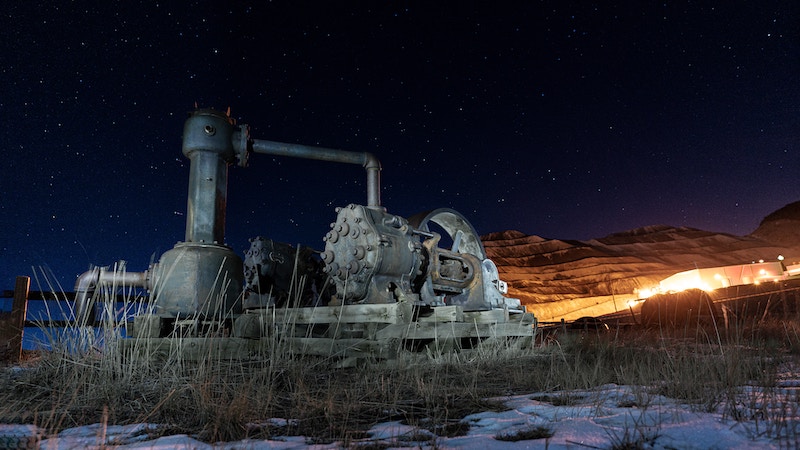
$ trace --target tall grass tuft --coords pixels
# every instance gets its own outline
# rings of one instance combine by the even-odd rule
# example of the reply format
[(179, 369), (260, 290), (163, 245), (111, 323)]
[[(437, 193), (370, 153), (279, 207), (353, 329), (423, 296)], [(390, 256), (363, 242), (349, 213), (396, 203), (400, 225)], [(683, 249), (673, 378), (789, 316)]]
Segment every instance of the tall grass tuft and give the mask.
[[(786, 418), (797, 414), (797, 398), (788, 398), (781, 388), (780, 374), (797, 361), (800, 326), (790, 321), (737, 322), (719, 330), (701, 326), (689, 328), (576, 333), (532, 347), (500, 340), (487, 342), (470, 352), (400, 352), (394, 361), (362, 367), (341, 367), (337, 358), (302, 356), (285, 344), (279, 331), (271, 334), (252, 358), (233, 361), (213, 352), (198, 358), (185, 358), (180, 347), (189, 343), (178, 336), (168, 351), (151, 349), (143, 342), (130, 344), (127, 322), (119, 320), (122, 310), (140, 305), (135, 296), (121, 306), (115, 303), (117, 287), (96, 291), (104, 326), (100, 331), (76, 327), (60, 332), (48, 331), (46, 346), (38, 358), (25, 362), (21, 369), (6, 367), (0, 370), (0, 415), (4, 422), (34, 424), (52, 434), (69, 427), (96, 423), (119, 424), (149, 423), (161, 425), (151, 433), (164, 434), (187, 433), (209, 443), (302, 434), (312, 443), (350, 442), (366, 437), (367, 430), (376, 423), (398, 420), (436, 436), (464, 434), (470, 425), (461, 419), (472, 413), (506, 408), (494, 398), (515, 394), (536, 393), (563, 401), (571, 401), (560, 392), (576, 389), (587, 389), (611, 383), (636, 386), (636, 405), (645, 409), (654, 396), (663, 395), (688, 403), (699, 411), (721, 411), (731, 420), (759, 419), (757, 431), (797, 442), (797, 431)], [(620, 444), (642, 436), (633, 428), (630, 436), (617, 436)], [(548, 429), (541, 429), (541, 438), (547, 438)]]

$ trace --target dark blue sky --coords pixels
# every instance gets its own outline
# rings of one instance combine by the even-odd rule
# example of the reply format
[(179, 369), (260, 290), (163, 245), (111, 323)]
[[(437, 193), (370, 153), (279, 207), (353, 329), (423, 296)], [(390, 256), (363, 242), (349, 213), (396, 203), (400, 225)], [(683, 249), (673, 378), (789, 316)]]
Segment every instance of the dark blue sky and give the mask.
[[(646, 225), (667, 224), (745, 235), (754, 230), (765, 215), (800, 198), (800, 10), (796, 1), (734, 2), (509, 2), (490, 5), (485, 2), (171, 2), (76, 2), (13, 2), (3, 10), (0, 26), (0, 141), (5, 161), (0, 178), (0, 289), (10, 289), (15, 275), (32, 275), (32, 268), (46, 267), (71, 291), (74, 277), (92, 264), (109, 265), (123, 258), (132, 270), (141, 270), (184, 237), (188, 164), (180, 152), (183, 121), (194, 105), (227, 109), (241, 122), (250, 124), (255, 138), (372, 152), (383, 162), (383, 202), (390, 212), (406, 216), (435, 207), (452, 207), (465, 215), (481, 234), (512, 229), (551, 238), (588, 239)], [(247, 238), (260, 235), (319, 248), (337, 206), (366, 202), (364, 170), (356, 166), (253, 155), (248, 169), (230, 168), (227, 241), (240, 255), (248, 248)]]

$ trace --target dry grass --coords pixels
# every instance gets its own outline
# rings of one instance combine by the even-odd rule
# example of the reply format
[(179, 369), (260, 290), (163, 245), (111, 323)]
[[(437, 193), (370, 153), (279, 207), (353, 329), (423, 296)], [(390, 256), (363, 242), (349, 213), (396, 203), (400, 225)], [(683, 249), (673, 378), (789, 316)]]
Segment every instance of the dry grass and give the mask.
[[(134, 358), (116, 350), (121, 334), (112, 327), (101, 337), (88, 330), (73, 330), (65, 335), (53, 336), (52, 350), (42, 352), (18, 368), (4, 367), (0, 373), (0, 415), (6, 423), (34, 424), (53, 433), (66, 428), (95, 423), (108, 424), (158, 423), (160, 434), (187, 433), (207, 442), (292, 435), (307, 436), (310, 443), (350, 442), (366, 437), (366, 431), (374, 424), (397, 419), (420, 430), (418, 439), (465, 434), (469, 426), (461, 419), (475, 412), (504, 409), (502, 404), (488, 399), (514, 394), (539, 393), (537, 398), (569, 403), (570, 398), (554, 393), (572, 389), (586, 389), (610, 383), (642, 386), (635, 403), (646, 408), (652, 396), (660, 394), (692, 404), (699, 410), (711, 411), (723, 406), (729, 417), (746, 419), (758, 413), (766, 432), (781, 432), (781, 415), (796, 414), (773, 390), (782, 364), (796, 359), (800, 342), (796, 320), (736, 324), (722, 329), (698, 326), (690, 329), (618, 330), (570, 334), (531, 349), (501, 343), (469, 353), (450, 353), (434, 358), (403, 353), (395, 363), (353, 368), (337, 368), (337, 360), (297, 356), (280, 350), (278, 342), (261, 357), (247, 361), (231, 361), (210, 356), (198, 361), (182, 360), (178, 354), (156, 359)], [(546, 439), (549, 430), (542, 428), (499, 439)], [(754, 393), (750, 403), (741, 400), (741, 386), (759, 386), (757, 399)], [(629, 443), (629, 436), (622, 436), (619, 443)]]

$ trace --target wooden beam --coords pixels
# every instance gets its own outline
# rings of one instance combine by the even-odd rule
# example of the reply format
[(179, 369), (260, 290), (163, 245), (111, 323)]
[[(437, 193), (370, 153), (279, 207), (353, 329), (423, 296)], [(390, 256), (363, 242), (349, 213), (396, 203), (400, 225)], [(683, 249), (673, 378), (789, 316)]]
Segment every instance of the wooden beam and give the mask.
[(377, 331), (376, 336), (377, 340), (396, 339), (444, 339), (451, 338), (455, 339), (466, 338), (515, 337), (533, 336), (533, 326), (529, 324), (505, 323), (490, 324), (486, 323), (457, 323), (453, 322), (447, 323), (422, 323), (418, 322), (409, 324), (397, 324), (389, 325)]
[(420, 316), (418, 319), (419, 322), (464, 322), (464, 316), (463, 307), (454, 305), (447, 306), (441, 306), (433, 308), (431, 314), (427, 316)]
[(469, 322), (489, 324), (494, 323), (501, 323), (509, 321), (509, 315), (507, 310), (501, 309), (491, 309), (493, 310), (481, 311), (474, 311), (464, 312), (464, 321)]
[(26, 317), (27, 303), (30, 284), (30, 277), (24, 276), (18, 276), (16, 279), (13, 298), (11, 314), (4, 314), (3, 320), (0, 320), (0, 347), (5, 355), (5, 359), (9, 362), (14, 363), (19, 362), (22, 352), (22, 343), (24, 327)]
[(262, 314), (266, 323), (291, 324), (325, 324), (348, 323), (407, 323), (411, 321), (412, 312), (411, 305), (403, 302), (388, 304), (369, 304), (334, 306), (325, 306), (301, 308), (278, 308), (261, 310), (252, 314)]

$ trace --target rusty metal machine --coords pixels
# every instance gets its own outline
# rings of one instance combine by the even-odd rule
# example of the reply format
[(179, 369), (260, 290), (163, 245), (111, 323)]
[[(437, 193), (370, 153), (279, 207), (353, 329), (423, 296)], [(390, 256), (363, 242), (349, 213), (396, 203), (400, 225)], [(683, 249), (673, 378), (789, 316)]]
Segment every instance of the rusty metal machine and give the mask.
[[(326, 272), (336, 285), (337, 298), (347, 303), (393, 303), (401, 296), (413, 297), (418, 304), (429, 306), (459, 305), (466, 311), (488, 310), (505, 307), (520, 310), (519, 302), (503, 296), (505, 288), (492, 261), (486, 258), (483, 246), (476, 232), (463, 216), (451, 209), (440, 209), (416, 215), (409, 220), (380, 210), (353, 204), (338, 209), (338, 217), (325, 237), (325, 250), (322, 254)], [(430, 224), (437, 224), (453, 242), (450, 250), (438, 247), (442, 235), (430, 230)]]
[(244, 269), (245, 283), (243, 297), (243, 309), (248, 310), (269, 307), (306, 306), (319, 305), (331, 296), (330, 286), (322, 269), (322, 263), (316, 251), (309, 247), (303, 246), (297, 248), (285, 243), (276, 242), (270, 239), (259, 236), (250, 239), (251, 247), (245, 252)]
[[(140, 339), (167, 339), (189, 322), (190, 335), (206, 328), (197, 324), (216, 324), (226, 338), (244, 340), (240, 352), (252, 352), (252, 342), (274, 334), (279, 326), (289, 338), (325, 340), (325, 346), (312, 346), (311, 354), (341, 348), (342, 353), (386, 354), (388, 341), (411, 339), (426, 341), (476, 339), (493, 336), (530, 337), (536, 321), (516, 299), (506, 298), (506, 284), (500, 280), (496, 266), (487, 258), (478, 234), (463, 216), (452, 209), (436, 209), (407, 219), (387, 212), (380, 202), (380, 164), (373, 154), (344, 151), (252, 139), (247, 125), (237, 125), (229, 114), (209, 109), (192, 111), (184, 126), (183, 153), (190, 161), (185, 241), (176, 244), (145, 272), (117, 274), (98, 269), (83, 273), (76, 284), (76, 316), (85, 321), (92, 313), (96, 287), (107, 282), (149, 289), (153, 310), (136, 317), (133, 336)], [(235, 164), (246, 168), (250, 154), (258, 153), (363, 165), (367, 172), (367, 205), (351, 204), (336, 210), (337, 215), (324, 239), (325, 247), (320, 253), (306, 247), (296, 248), (261, 237), (253, 238), (244, 261), (224, 243), (228, 166)], [(291, 314), (292, 328), (285, 328)]]

